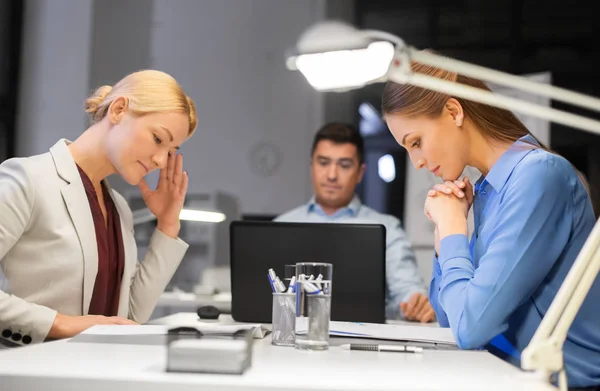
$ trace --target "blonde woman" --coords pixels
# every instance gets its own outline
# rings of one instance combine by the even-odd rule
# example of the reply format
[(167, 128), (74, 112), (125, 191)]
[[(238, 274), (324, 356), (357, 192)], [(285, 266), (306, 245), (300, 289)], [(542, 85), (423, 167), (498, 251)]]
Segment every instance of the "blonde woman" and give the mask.
[[(147, 321), (160, 295), (184, 256), (188, 245), (178, 238), (180, 226), (179, 218), (188, 185), (188, 175), (182, 168), (182, 156), (175, 151), (193, 134), (197, 123), (194, 103), (172, 76), (159, 71), (145, 70), (130, 74), (113, 86), (102, 86), (84, 102), (93, 124), (72, 142), (61, 138), (47, 153), (31, 157), (9, 159), (0, 164), (0, 264), (7, 281), (7, 291), (0, 291), (0, 342), (8, 345), (37, 343), (49, 339), (71, 337), (96, 324), (129, 324)], [(104, 178), (117, 173), (128, 183), (139, 187), (147, 207), (157, 218), (157, 228), (153, 234), (145, 258), (138, 264), (131, 211), (123, 197), (111, 188)], [(160, 178), (156, 190), (150, 189), (143, 178), (154, 169), (160, 169)]]

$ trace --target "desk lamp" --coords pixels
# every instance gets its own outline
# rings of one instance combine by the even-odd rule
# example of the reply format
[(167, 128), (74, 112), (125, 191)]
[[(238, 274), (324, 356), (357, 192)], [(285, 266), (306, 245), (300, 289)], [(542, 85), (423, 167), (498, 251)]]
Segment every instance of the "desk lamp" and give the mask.
[[(403, 84), (408, 84), (520, 113), (537, 117), (600, 135), (600, 124), (597, 120), (495, 93), (421, 74), (412, 72), (410, 65), (413, 61), (436, 67), (498, 85), (502, 85), (553, 99), (591, 110), (600, 111), (600, 99), (561, 88), (431, 53), (420, 51), (406, 44), (397, 36), (378, 30), (359, 30), (349, 24), (336, 21), (324, 21), (309, 27), (300, 37), (294, 49), (287, 53), (286, 66), (291, 70), (299, 70), (316, 90), (341, 92), (388, 80)], [(558, 374), (558, 386), (561, 391), (567, 391), (566, 373), (564, 369), (562, 348), (568, 331), (600, 268), (600, 223), (596, 223), (531, 341), (521, 355), (521, 368), (541, 375), (550, 382), (553, 375)]]

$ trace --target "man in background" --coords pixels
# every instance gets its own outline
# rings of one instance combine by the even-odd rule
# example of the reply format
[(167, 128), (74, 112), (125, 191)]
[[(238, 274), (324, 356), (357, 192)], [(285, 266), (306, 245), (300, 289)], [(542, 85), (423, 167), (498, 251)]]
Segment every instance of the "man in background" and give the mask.
[(311, 174), (314, 191), (314, 196), (309, 202), (279, 216), (274, 220), (279, 222), (350, 223), (381, 224), (386, 227), (386, 318), (391, 319), (402, 319), (421, 322), (430, 322), (434, 320), (434, 312), (428, 300), (423, 282), (419, 274), (414, 253), (399, 220), (393, 216), (380, 213), (362, 204), (355, 192), (356, 185), (361, 182), (365, 171), (364, 156), (364, 142), (359, 132), (352, 125), (340, 123), (330, 123), (323, 126), (315, 135), (312, 147)]

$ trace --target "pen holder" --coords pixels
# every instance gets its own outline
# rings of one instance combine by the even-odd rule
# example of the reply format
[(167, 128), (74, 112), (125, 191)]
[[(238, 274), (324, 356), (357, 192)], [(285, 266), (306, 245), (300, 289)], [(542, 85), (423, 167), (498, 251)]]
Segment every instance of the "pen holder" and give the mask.
[(294, 346), (295, 340), (295, 322), (296, 316), (295, 293), (273, 293), (272, 322), (272, 344), (279, 346)]

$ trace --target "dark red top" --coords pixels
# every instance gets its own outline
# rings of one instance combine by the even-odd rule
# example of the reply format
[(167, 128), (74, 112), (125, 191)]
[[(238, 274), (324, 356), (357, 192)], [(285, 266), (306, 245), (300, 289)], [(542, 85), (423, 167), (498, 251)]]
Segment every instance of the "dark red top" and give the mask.
[(106, 187), (102, 185), (104, 202), (107, 213), (107, 221), (105, 226), (105, 221), (94, 186), (85, 172), (78, 166), (79, 171), (89, 203), (93, 219), (98, 249), (98, 269), (88, 314), (93, 315), (116, 316), (118, 312), (120, 289), (124, 264), (124, 248), (119, 214)]

